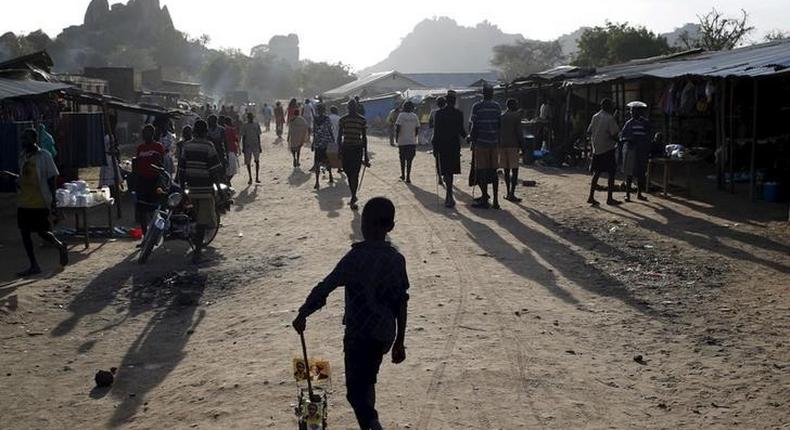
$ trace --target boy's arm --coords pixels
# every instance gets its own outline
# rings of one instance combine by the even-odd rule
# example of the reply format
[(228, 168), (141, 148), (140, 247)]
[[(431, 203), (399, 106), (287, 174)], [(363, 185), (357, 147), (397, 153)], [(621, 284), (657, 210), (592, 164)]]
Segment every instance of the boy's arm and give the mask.
[(328, 295), (338, 287), (347, 283), (346, 268), (347, 263), (345, 257), (328, 276), (323, 281), (313, 288), (304, 303), (299, 309), (298, 315), (292, 324), (296, 331), (300, 333), (304, 332), (306, 325), (306, 319), (325, 305)]
[(405, 344), (405, 338), (407, 322), (407, 315), (409, 295), (408, 296), (409, 283), (406, 271), (404, 266), (403, 276), (404, 282), (401, 299), (397, 311), (396, 317), (397, 327), (396, 338), (393, 346), (392, 355), (392, 359), (393, 363), (398, 364), (402, 362), (406, 359)]

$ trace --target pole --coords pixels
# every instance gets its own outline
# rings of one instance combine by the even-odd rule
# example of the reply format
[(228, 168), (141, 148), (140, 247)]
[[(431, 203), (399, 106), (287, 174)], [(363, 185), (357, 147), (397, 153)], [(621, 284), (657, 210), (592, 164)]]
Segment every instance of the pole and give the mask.
[[(121, 179), (118, 174), (119, 170), (118, 164), (119, 160), (117, 159), (118, 147), (117, 139), (111, 127), (111, 122), (109, 121), (108, 110), (108, 106), (106, 102), (102, 102), (102, 109), (104, 116), (105, 127), (107, 128), (107, 135), (109, 136), (110, 144), (110, 152), (112, 164), (112, 172), (115, 183), (114, 184), (114, 193), (117, 200), (115, 203), (118, 219), (122, 219), (122, 207), (120, 195), (120, 191)], [(109, 232), (112, 238), (113, 232)]]
[(301, 344), (303, 355), (304, 362), (309, 395), (311, 402), (314, 396), (313, 391), (312, 383), (310, 373), (310, 368), (304, 335), (304, 332), (299, 332), (300, 336)]
[(737, 81), (733, 80), (730, 89), (730, 136), (728, 149), (729, 157), (730, 192), (731, 194), (735, 194), (734, 166), (734, 145), (735, 141), (734, 130), (734, 104), (735, 88)]
[(750, 164), (750, 198), (753, 203), (756, 199), (755, 187), (756, 189), (755, 170), (756, 144), (757, 138), (758, 104), (758, 83), (757, 78), (753, 78), (753, 127), (751, 151)]

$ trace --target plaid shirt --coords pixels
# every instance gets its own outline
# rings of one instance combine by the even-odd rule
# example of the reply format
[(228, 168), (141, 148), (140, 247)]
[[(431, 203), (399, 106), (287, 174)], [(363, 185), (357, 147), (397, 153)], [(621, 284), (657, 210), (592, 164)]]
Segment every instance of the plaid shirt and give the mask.
[(326, 305), (327, 296), (339, 286), (345, 286), (345, 313), (344, 320), (346, 345), (357, 341), (376, 340), (390, 347), (395, 340), (397, 315), (400, 308), (408, 299), (407, 291), (409, 286), (404, 257), (389, 243), (384, 241), (365, 241), (353, 245), (352, 249), (345, 255), (330, 274), (311, 291), (300, 311), (304, 315), (309, 315)]

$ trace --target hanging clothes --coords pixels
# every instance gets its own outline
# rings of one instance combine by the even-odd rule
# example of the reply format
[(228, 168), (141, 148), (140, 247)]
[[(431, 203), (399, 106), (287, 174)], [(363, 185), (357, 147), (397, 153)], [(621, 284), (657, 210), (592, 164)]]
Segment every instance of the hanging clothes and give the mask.
[(105, 121), (103, 113), (63, 113), (58, 126), (58, 138), (56, 142), (59, 154), (59, 166), (66, 168), (76, 168), (99, 167), (106, 165), (106, 156), (104, 147)]
[[(15, 173), (19, 173), (19, 169), (18, 158), (22, 150), (21, 138), (24, 130), (34, 127), (32, 122), (4, 122), (0, 124), (0, 170), (3, 170)], [(0, 177), (0, 192), (16, 192), (16, 180)]]

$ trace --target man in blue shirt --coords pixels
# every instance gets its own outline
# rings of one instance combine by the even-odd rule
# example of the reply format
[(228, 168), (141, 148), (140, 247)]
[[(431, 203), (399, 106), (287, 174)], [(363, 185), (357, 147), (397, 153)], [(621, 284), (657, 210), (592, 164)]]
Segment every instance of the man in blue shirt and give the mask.
[[(472, 107), (470, 139), (474, 156), (475, 179), (482, 192), (482, 196), (473, 207), (487, 209), (491, 207), (499, 210), (498, 193), (498, 181), (497, 170), (499, 166), (499, 160), (497, 147), (499, 143), (502, 113), (500, 105), (493, 100), (494, 92), (492, 86), (484, 86), (483, 91), (483, 101), (477, 103)], [(493, 205), (489, 205), (488, 183), (492, 183), (493, 193)]]

